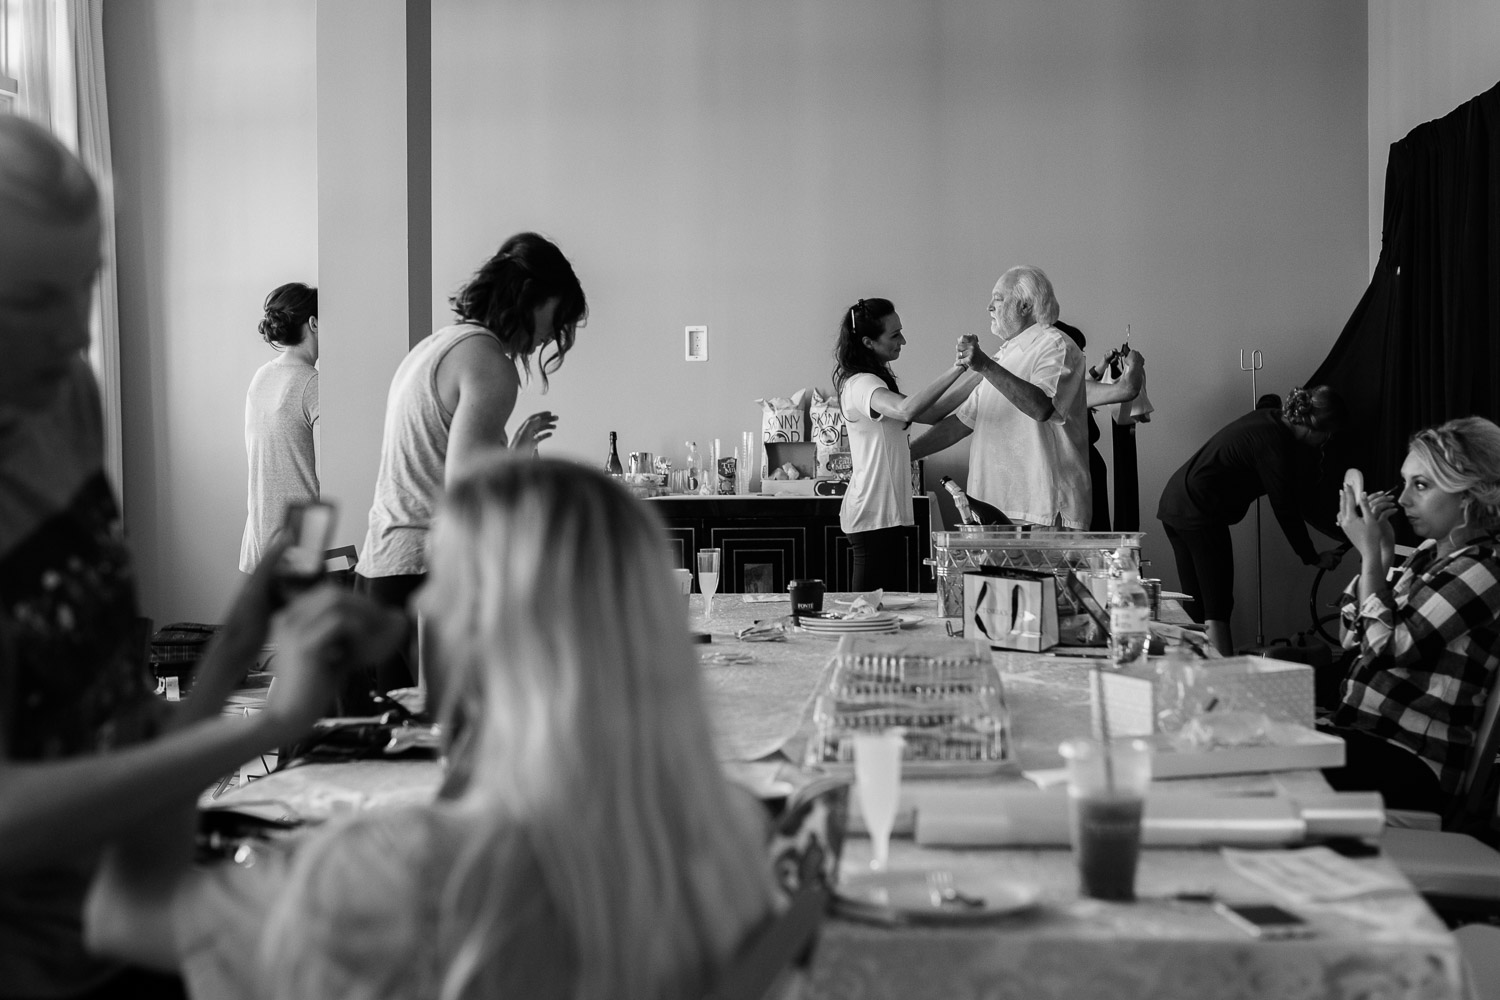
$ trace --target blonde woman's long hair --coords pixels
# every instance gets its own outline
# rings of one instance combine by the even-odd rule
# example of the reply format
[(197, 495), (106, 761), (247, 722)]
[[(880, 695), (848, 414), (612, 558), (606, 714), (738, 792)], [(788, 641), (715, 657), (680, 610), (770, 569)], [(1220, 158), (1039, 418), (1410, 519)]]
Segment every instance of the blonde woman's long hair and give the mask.
[(432, 631), (440, 704), (453, 772), (446, 793), (471, 832), (447, 875), (438, 951), (452, 957), (440, 974), (444, 999), (473, 996), (516, 907), (492, 876), (495, 840), (521, 830), (569, 939), (564, 943), (576, 969), (575, 998), (655, 998), (698, 993), (772, 905), (773, 889), (765, 851), (765, 825), (755, 803), (731, 791), (715, 754), (697, 663), (688, 638), (682, 597), (670, 573), (666, 533), (655, 515), (608, 476), (558, 460), (500, 457), (474, 468), (450, 488), (432, 535), (432, 574), (420, 604)]
[(1417, 432), (1410, 440), (1409, 451), (1424, 460), (1431, 470), (1433, 482), (1443, 491), (1461, 495), (1461, 504), (1467, 523), (1477, 526), (1494, 526), (1500, 523), (1500, 426), (1483, 417), (1471, 416), (1452, 420), (1438, 426)]

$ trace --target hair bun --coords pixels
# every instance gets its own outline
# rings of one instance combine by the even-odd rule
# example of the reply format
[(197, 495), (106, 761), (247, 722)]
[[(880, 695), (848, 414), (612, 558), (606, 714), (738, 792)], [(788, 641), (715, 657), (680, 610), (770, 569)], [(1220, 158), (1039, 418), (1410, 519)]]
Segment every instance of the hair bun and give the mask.
[(273, 305), (264, 309), (264, 316), (258, 325), (258, 331), (268, 343), (277, 344), (283, 341), (292, 328), (292, 316), (287, 310)]

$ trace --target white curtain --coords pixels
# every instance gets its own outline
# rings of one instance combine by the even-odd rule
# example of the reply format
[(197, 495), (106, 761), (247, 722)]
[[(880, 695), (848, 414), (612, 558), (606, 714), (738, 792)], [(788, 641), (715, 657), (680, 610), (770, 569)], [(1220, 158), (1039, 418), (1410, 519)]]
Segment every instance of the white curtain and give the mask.
[(12, 70), (20, 84), (16, 112), (45, 126), (79, 156), (99, 184), (103, 225), (103, 259), (91, 319), (90, 359), (99, 380), (104, 411), (106, 471), (123, 505), (123, 456), (120, 387), (120, 355), (111, 153), (109, 138), (102, 29), (103, 0), (9, 0)]

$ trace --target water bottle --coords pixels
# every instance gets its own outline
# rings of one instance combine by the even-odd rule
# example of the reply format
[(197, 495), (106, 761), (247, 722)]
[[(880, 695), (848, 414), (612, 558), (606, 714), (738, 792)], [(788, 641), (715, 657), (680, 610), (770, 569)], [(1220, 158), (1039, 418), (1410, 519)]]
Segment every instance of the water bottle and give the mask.
[(1128, 550), (1122, 547), (1116, 554), (1115, 562), (1119, 567), (1119, 577), (1111, 581), (1110, 607), (1111, 657), (1116, 669), (1125, 669), (1145, 665), (1149, 640), (1150, 601), (1136, 566)]

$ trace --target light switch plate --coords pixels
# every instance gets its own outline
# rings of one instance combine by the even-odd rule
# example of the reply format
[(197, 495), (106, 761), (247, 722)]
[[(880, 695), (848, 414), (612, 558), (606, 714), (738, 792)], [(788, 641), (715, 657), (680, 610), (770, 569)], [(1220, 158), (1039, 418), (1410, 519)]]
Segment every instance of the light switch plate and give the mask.
[(685, 359), (691, 361), (707, 361), (709, 357), (708, 348), (708, 326), (703, 325), (685, 327)]

